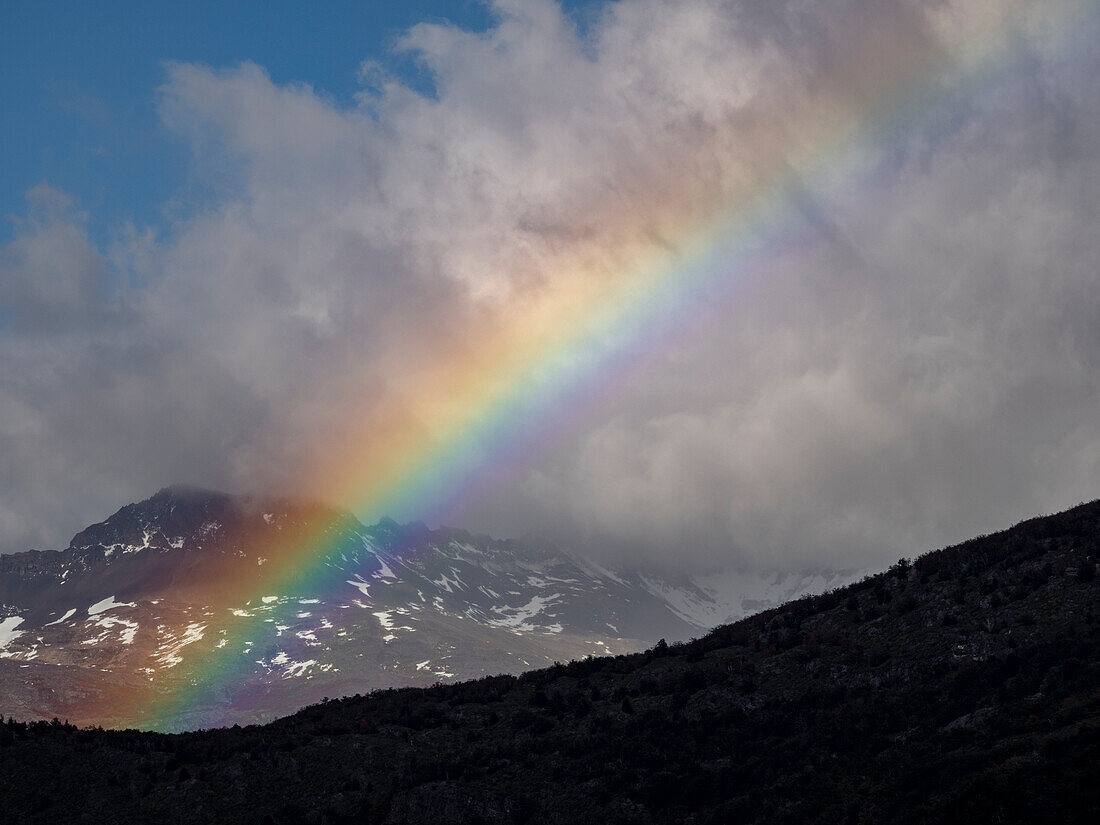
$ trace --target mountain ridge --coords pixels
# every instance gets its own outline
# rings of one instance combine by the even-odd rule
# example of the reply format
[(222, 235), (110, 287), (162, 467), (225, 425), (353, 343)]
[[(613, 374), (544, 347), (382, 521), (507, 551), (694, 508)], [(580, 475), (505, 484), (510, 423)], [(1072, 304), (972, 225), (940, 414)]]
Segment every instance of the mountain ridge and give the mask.
[[(260, 721), (282, 715), (328, 694), (511, 672), (571, 658), (641, 649), (659, 637), (686, 638), (703, 632), (713, 615), (730, 613), (705, 587), (625, 570), (611, 570), (558, 547), (386, 519), (368, 527), (343, 510), (278, 498), (241, 497), (192, 487), (168, 487), (77, 533), (66, 549), (0, 556), (0, 675), (0, 713), (45, 718), (56, 716), (93, 724), (142, 724), (139, 703), (126, 697), (150, 693), (147, 703), (187, 688), (190, 672), (212, 657), (238, 656), (239, 691), (222, 690), (221, 703), (168, 723), (174, 727)], [(318, 555), (299, 555), (305, 537), (326, 536)]]

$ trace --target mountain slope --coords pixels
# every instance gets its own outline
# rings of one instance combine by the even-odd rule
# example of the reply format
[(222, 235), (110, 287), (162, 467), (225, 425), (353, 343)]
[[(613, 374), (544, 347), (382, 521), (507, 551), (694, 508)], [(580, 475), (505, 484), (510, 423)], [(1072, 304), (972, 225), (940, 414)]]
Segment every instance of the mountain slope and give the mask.
[(172, 736), (13, 723), (0, 726), (0, 815), (29, 822), (126, 821), (224, 822), (579, 823), (1096, 822), (1100, 811), (1100, 632), (1096, 562), (1100, 549), (1100, 501), (919, 558), (840, 590), (771, 609), (684, 645), (660, 645), (645, 653), (579, 661), (525, 674), (417, 690), (386, 691), (321, 703), (270, 725)]
[[(0, 557), (0, 713), (26, 718), (64, 718), (78, 723), (180, 729), (270, 720), (326, 696), (524, 670), (585, 656), (638, 650), (662, 636), (687, 639), (737, 609), (706, 584), (625, 570), (608, 570), (555, 548), (385, 520), (368, 528), (345, 512), (295, 502), (246, 499), (193, 488), (174, 487), (123, 508), (103, 522), (79, 532), (64, 551), (33, 551)], [(200, 701), (187, 700), (174, 717), (149, 711), (175, 695), (192, 692), (197, 673), (216, 659), (234, 678), (218, 684)], [(796, 577), (770, 584), (772, 599), (808, 582)], [(321, 546), (308, 555), (299, 548)], [(325, 541), (306, 540), (319, 532)]]

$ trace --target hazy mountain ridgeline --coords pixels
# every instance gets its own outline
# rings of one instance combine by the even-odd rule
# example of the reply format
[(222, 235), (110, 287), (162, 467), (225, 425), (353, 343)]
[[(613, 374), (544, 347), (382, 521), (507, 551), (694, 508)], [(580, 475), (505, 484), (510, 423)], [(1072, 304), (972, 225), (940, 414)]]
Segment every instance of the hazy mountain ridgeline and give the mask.
[(422, 689), (389, 690), (320, 703), (272, 724), (177, 735), (89, 730), (48, 722), (0, 725), (0, 816), (30, 822), (138, 821), (280, 823), (581, 823), (1096, 822), (1100, 812), (1100, 626), (1096, 563), (1100, 553), (1100, 501), (930, 554), (839, 590), (805, 598), (722, 627), (689, 644), (660, 644), (644, 653), (582, 660), (527, 673)]
[[(0, 555), (0, 712), (23, 718), (63, 718), (79, 723), (181, 729), (273, 719), (324, 697), (391, 686), (422, 685), (531, 668), (585, 656), (640, 650), (659, 638), (688, 638), (726, 619), (828, 583), (828, 579), (799, 577), (750, 583), (735, 600), (721, 598), (737, 584), (606, 569), (554, 547), (387, 521), (367, 527), (345, 512), (294, 502), (243, 498), (191, 488), (173, 486), (78, 533), (65, 550)], [(213, 656), (227, 677), (200, 698), (184, 700), (180, 714), (167, 719), (149, 714), (168, 697), (187, 691)]]

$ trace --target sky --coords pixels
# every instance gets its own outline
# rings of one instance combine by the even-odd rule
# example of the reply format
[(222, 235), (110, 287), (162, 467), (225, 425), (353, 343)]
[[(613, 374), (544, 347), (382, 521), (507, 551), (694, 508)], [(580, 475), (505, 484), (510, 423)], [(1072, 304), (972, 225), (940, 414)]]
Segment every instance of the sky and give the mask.
[(125, 221), (165, 228), (173, 217), (221, 195), (216, 184), (192, 173), (188, 143), (163, 129), (157, 110), (157, 93), (168, 61), (232, 66), (248, 60), (263, 67), (275, 83), (307, 83), (333, 102), (349, 106), (362, 88), (358, 72), (365, 60), (384, 61), (407, 82), (428, 91), (432, 81), (411, 60), (398, 58), (389, 49), (411, 25), (427, 20), (448, 20), (469, 29), (484, 30), (492, 20), (487, 7), (473, 0), (412, 0), (403, 3), (295, 2), (225, 2), (155, 3), (113, 1), (91, 4), (77, 0), (11, 0), (0, 9), (4, 48), (0, 58), (0, 102), (10, 115), (0, 140), (0, 215), (10, 216), (2, 230), (10, 238), (13, 221), (26, 211), (25, 193), (42, 182), (58, 187), (79, 201), (96, 241), (106, 242)]
[(559, 542), (602, 560), (698, 572), (724, 566), (759, 572), (870, 568), (1100, 496), (1099, 104), (1098, 4), (1082, 0), (1034, 4), (1004, 0), (622, 0), (561, 6), (549, 0), (445, 3), (12, 3), (0, 9), (0, 215), (0, 551), (63, 546), (75, 531), (171, 482), (322, 498), (369, 519), (388, 515)]

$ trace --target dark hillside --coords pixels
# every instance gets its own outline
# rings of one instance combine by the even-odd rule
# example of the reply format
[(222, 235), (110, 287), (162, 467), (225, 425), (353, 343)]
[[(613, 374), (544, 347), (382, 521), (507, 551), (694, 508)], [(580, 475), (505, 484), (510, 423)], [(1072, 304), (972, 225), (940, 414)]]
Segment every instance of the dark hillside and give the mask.
[(417, 690), (388, 691), (324, 702), (267, 726), (170, 735), (77, 729), (57, 723), (0, 726), (0, 822), (525, 823), (763, 823), (1100, 822), (1100, 629), (1096, 562), (1100, 554), (1100, 501), (931, 554), (844, 589), (800, 600), (719, 629), (689, 644), (657, 647), (643, 654), (579, 661), (525, 674)]

